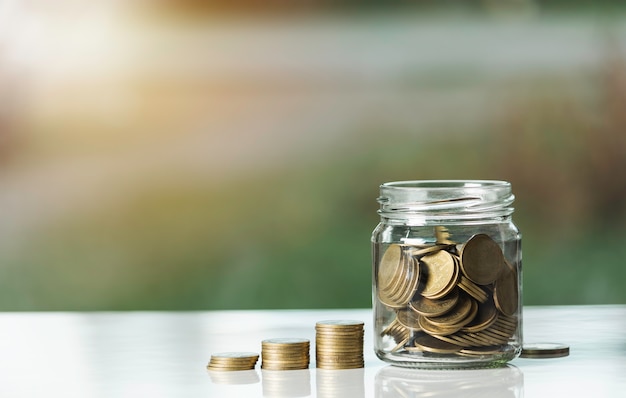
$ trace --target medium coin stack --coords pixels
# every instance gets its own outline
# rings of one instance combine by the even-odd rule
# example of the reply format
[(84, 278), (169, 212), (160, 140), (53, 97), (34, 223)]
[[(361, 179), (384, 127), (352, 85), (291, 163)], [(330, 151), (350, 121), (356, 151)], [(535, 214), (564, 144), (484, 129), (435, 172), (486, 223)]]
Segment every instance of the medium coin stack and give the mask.
[(254, 369), (259, 357), (258, 353), (248, 352), (225, 352), (211, 355), (211, 357), (206, 369), (220, 371), (230, 371), (249, 370)]
[(363, 353), (364, 323), (360, 321), (338, 320), (330, 320), (326, 321), (321, 321), (316, 323), (316, 364), (317, 368), (326, 369), (351, 369), (364, 367)]
[(485, 234), (476, 234), (460, 246), (452, 242), (446, 229), (438, 226), (435, 230), (436, 244), (428, 246), (417, 246), (393, 244), (384, 252), (378, 265), (377, 288), (379, 301), (395, 312), (396, 316), (380, 334), (392, 337), (396, 344), (392, 351), (403, 350), (413, 352), (426, 352), (475, 356), (497, 353), (503, 344), (507, 344), (517, 329), (517, 314), (519, 298), (517, 271), (507, 262), (498, 244)]
[(261, 368), (269, 370), (293, 370), (308, 369), (310, 360), (310, 343), (308, 339), (292, 338), (275, 338), (262, 341), (262, 350), (261, 354), (262, 360)]

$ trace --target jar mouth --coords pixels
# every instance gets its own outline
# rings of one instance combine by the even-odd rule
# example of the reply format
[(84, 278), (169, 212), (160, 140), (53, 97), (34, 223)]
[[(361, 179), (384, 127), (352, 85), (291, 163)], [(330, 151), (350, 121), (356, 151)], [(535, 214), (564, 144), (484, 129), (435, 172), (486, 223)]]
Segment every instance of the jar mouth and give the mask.
[(513, 211), (511, 205), (515, 198), (511, 191), (511, 185), (508, 181), (492, 180), (413, 180), (409, 181), (397, 181), (384, 183), (380, 187), (380, 196), (377, 200), (380, 205), (379, 213), (381, 217), (392, 218), (420, 218), (428, 220), (439, 219), (473, 219), (509, 216)]
[(424, 189), (443, 190), (465, 188), (488, 188), (507, 187), (510, 189), (511, 186), (509, 182), (500, 180), (409, 180), (407, 181), (397, 181), (382, 183), (381, 188), (386, 187), (398, 189)]

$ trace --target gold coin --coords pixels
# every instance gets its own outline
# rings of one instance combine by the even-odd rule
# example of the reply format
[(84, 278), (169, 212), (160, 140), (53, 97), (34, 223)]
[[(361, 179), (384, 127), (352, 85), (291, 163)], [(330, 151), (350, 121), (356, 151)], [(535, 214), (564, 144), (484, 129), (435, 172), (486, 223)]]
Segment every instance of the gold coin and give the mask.
[(434, 337), (445, 342), (463, 347), (464, 347), (471, 344), (471, 342), (462, 338), (456, 333), (449, 335), (431, 335)]
[(450, 335), (460, 330), (463, 325), (441, 325), (432, 323), (427, 317), (420, 316), (419, 320), (419, 324), (422, 330), (430, 335)]
[(212, 370), (219, 370), (223, 371), (230, 370), (248, 370), (254, 368), (259, 357), (258, 353), (250, 352), (223, 352), (221, 353), (213, 354), (207, 366), (207, 369)]
[(339, 330), (335, 332), (322, 331), (318, 330), (316, 332), (316, 337), (321, 338), (328, 338), (345, 339), (349, 339), (357, 337), (360, 337), (364, 335), (364, 330), (356, 331), (343, 331)]
[(498, 244), (487, 235), (483, 234), (478, 234), (471, 237), (463, 246), (461, 252), (461, 267), (465, 276), (475, 283), (481, 285), (486, 285), (492, 283), (499, 277), (504, 259), (502, 251)]
[(563, 344), (551, 343), (535, 343), (533, 344), (525, 344), (522, 349), (520, 356), (522, 358), (555, 358), (568, 356), (570, 351), (569, 346)]
[(411, 258), (411, 264), (409, 267), (409, 273), (407, 276), (407, 283), (403, 293), (399, 299), (399, 302), (407, 305), (415, 294), (418, 288), (420, 280), (420, 273), (419, 264), (417, 259)]
[(280, 346), (280, 347), (292, 345), (300, 345), (304, 346), (309, 344), (311, 342), (307, 339), (295, 338), (273, 338), (271, 339), (267, 339), (262, 341), (262, 346)]
[(498, 344), (502, 342), (506, 342), (506, 339), (504, 339), (500, 336), (490, 333), (489, 330), (485, 330), (475, 333), (466, 333), (465, 336), (469, 339), (478, 343), (477, 345), (485, 346)]
[[(410, 339), (410, 335), (407, 335), (407, 336), (398, 342), (396, 346), (391, 349), (391, 352), (395, 352), (401, 349), (408, 343)], [(396, 341), (398, 341), (397, 339)]]
[(494, 298), (495, 304), (499, 311), (508, 316), (513, 316), (517, 312), (519, 301), (518, 282), (517, 273), (514, 267), (509, 264), (508, 262), (504, 261), (504, 270), (495, 282), (494, 285)]
[(362, 356), (363, 352), (362, 346), (360, 347), (356, 347), (352, 349), (348, 350), (345, 349), (341, 350), (333, 350), (329, 349), (316, 351), (316, 355), (319, 356), (329, 357), (336, 356), (342, 356), (347, 358), (357, 356)]
[(488, 346), (470, 348), (461, 349), (460, 354), (470, 356), (496, 355), (502, 351), (502, 346), (498, 345)]
[(211, 363), (220, 364), (220, 363), (227, 364), (243, 364), (254, 363), (258, 360), (258, 356), (253, 359), (241, 358), (243, 359), (222, 358), (214, 358), (212, 357), (210, 361)]
[(265, 365), (261, 364), (261, 369), (268, 370), (297, 370), (308, 369), (310, 365), (304, 365), (300, 366), (300, 365), (295, 366), (291, 366), (271, 365)]
[(392, 244), (385, 251), (380, 261), (378, 269), (378, 281), (379, 289), (388, 289), (394, 282), (403, 264), (403, 251), (401, 246), (397, 244)]
[(340, 346), (355, 346), (362, 345), (365, 339), (361, 338), (356, 338), (358, 339), (342, 340), (320, 339), (316, 339), (316, 346), (320, 347), (323, 346), (335, 347)]
[(420, 315), (415, 311), (410, 308), (404, 308), (397, 311), (396, 316), (399, 323), (409, 329), (414, 330), (419, 330), (420, 328), (419, 323), (419, 319), (418, 319)]
[(435, 253), (441, 250), (443, 250), (449, 247), (451, 245), (431, 245), (433, 246), (429, 246), (418, 248), (409, 248), (408, 253), (412, 256), (416, 257), (420, 257), (429, 254)]
[(477, 300), (482, 303), (485, 303), (488, 299), (488, 294), (477, 285), (472, 282), (462, 274), (459, 280), (458, 286)]
[[(399, 323), (396, 316), (390, 324), (381, 331), (380, 336), (382, 336), (390, 334), (390, 332), (396, 328)], [(403, 327), (401, 324), (399, 325), (402, 327)]]
[(326, 361), (324, 360), (316, 361), (316, 366), (320, 368), (320, 365), (334, 366), (355, 366), (362, 365), (364, 362), (363, 358), (359, 358), (344, 362), (340, 361)]
[(411, 258), (407, 258), (399, 276), (399, 283), (393, 286), (393, 290), (387, 290), (383, 291), (389, 301), (391, 301), (396, 306), (400, 305), (404, 306), (410, 299), (417, 288), (417, 284), (419, 283), (419, 269), (415, 260)]
[(446, 227), (442, 226), (437, 226), (434, 228), (435, 232), (436, 244), (443, 245), (455, 244), (454, 243), (449, 239), (451, 235)]
[(358, 361), (362, 361), (363, 357), (362, 353), (351, 355), (339, 355), (335, 354), (323, 355), (318, 355), (316, 358), (323, 361), (330, 362), (342, 362), (346, 363)]
[(277, 351), (262, 351), (262, 358), (301, 358), (309, 356), (309, 350), (295, 351), (289, 351), (285, 352)]
[(365, 367), (364, 366), (364, 363), (363, 363), (351, 365), (337, 364), (316, 364), (317, 368), (331, 370), (353, 369), (361, 368)]
[(364, 334), (356, 335), (348, 336), (350, 335), (340, 336), (333, 336), (329, 335), (325, 336), (319, 336), (321, 335), (316, 336), (316, 343), (339, 344), (349, 344), (358, 342), (362, 342), (364, 339)]
[(436, 300), (439, 300), (447, 296), (453, 290), (458, 286), (458, 282), (460, 274), (460, 270), (459, 272), (460, 267), (455, 263), (453, 276), (448, 285), (444, 290), (439, 293), (435, 295), (429, 296), (428, 298)]
[(360, 349), (363, 347), (363, 340), (352, 343), (348, 343), (344, 344), (342, 343), (338, 344), (332, 343), (325, 343), (321, 342), (321, 341), (317, 343), (316, 348), (318, 351), (323, 350), (344, 350), (342, 351)]
[(417, 288), (419, 281), (419, 268), (416, 260), (409, 256), (402, 256), (399, 261), (399, 265), (395, 270), (395, 274), (387, 281), (385, 286), (379, 286), (378, 291), (379, 300), (384, 304), (392, 308), (399, 308), (407, 304)]
[(310, 348), (306, 348), (298, 351), (290, 350), (291, 351), (269, 350), (262, 350), (262, 357), (268, 357), (266, 358), (273, 357), (302, 357), (308, 355)]
[(455, 353), (461, 350), (463, 347), (447, 342), (443, 341), (427, 334), (418, 334), (415, 338), (413, 342), (415, 347), (425, 351), (436, 353), (446, 354)]
[(339, 329), (344, 330), (348, 329), (353, 330), (351, 329), (361, 330), (364, 326), (364, 322), (356, 320), (325, 320), (316, 322), (316, 329), (324, 329), (335, 330)]
[(455, 271), (458, 272), (456, 269), (456, 264), (448, 251), (439, 251), (435, 253), (427, 255), (421, 258), (421, 261), (425, 268), (427, 277), (423, 288), (421, 292), (422, 296), (429, 298), (435, 298), (445, 292), (450, 285), (454, 282)]
[(428, 321), (437, 326), (446, 327), (446, 326), (453, 327), (459, 326), (459, 329), (467, 323), (468, 323), (472, 320), (467, 318), (471, 315), (473, 299), (464, 294), (460, 296), (460, 297), (458, 302), (452, 310), (442, 316), (434, 317), (425, 317)]
[(470, 332), (478, 332), (488, 328), (496, 322), (497, 318), (497, 311), (495, 307), (490, 303), (485, 303), (480, 305), (479, 303), (477, 313), (473, 320), (463, 327), (461, 331)]
[(224, 352), (211, 355), (211, 359), (216, 359), (237, 360), (255, 360), (259, 357), (258, 353), (252, 352)]
[(390, 325), (381, 332), (381, 336), (388, 335), (390, 336), (397, 342), (401, 341), (408, 337), (410, 333), (409, 330), (398, 322), (397, 317)]
[(316, 338), (329, 339), (339, 339), (339, 340), (343, 339), (348, 340), (356, 338), (364, 337), (364, 330), (349, 332), (340, 331), (336, 332), (320, 332), (319, 329), (316, 333)]
[(450, 311), (455, 306), (458, 301), (459, 297), (458, 289), (453, 289), (449, 294), (442, 298), (437, 300), (432, 300), (422, 296), (415, 299), (410, 303), (410, 307), (418, 313), (418, 314), (426, 316), (440, 316)]
[(269, 367), (274, 367), (278, 366), (283, 367), (302, 367), (307, 366), (309, 365), (309, 361), (271, 361), (263, 360), (261, 363), (261, 367), (265, 368), (266, 369)]

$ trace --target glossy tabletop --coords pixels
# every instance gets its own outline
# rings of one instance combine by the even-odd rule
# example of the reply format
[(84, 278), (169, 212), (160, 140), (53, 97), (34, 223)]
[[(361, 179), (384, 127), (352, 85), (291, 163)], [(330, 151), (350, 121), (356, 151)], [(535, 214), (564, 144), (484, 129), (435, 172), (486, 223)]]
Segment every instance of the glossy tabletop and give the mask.
[[(405, 369), (391, 366), (377, 359), (372, 349), (371, 310), (226, 311), (206, 312), (117, 312), (93, 313), (0, 313), (0, 397), (286, 397), (465, 397), (622, 397), (626, 396), (626, 306), (602, 306), (524, 307), (524, 342), (548, 342), (570, 345), (569, 357), (548, 359), (515, 359), (506, 367), (495, 369), (446, 371)], [(311, 339), (311, 365), (309, 369), (296, 371), (265, 371), (257, 364), (256, 370), (236, 372), (208, 372), (206, 366), (212, 353), (227, 351), (260, 351), (262, 340), (276, 337), (300, 337)], [(365, 321), (365, 368), (353, 370), (317, 370), (314, 361), (315, 322), (326, 319), (352, 319)]]

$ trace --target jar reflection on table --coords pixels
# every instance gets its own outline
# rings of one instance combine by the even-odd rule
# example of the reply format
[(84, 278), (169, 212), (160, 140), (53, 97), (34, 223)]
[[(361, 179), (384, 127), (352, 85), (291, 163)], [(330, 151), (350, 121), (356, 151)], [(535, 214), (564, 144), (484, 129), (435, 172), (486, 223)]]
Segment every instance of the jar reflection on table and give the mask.
[(375, 398), (395, 398), (399, 396), (404, 398), (419, 397), (446, 398), (469, 397), (492, 398), (523, 398), (523, 373), (518, 367), (508, 365), (500, 368), (486, 369), (445, 370), (409, 369), (392, 366), (388, 366), (380, 370), (375, 377)]

